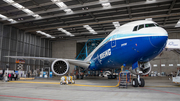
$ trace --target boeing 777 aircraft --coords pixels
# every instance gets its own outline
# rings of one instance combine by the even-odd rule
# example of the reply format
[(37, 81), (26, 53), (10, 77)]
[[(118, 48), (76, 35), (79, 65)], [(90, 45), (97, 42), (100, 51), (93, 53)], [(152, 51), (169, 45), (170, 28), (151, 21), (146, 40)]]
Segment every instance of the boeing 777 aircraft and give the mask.
[(161, 53), (166, 44), (168, 37), (166, 30), (161, 27), (157, 26), (159, 25), (153, 21), (141, 20), (137, 21), (130, 22), (119, 27), (114, 30), (96, 47), (83, 61), (79, 60), (69, 59), (56, 58), (36, 57), (14, 56), (6, 56), (11, 58), (30, 59), (35, 59), (53, 61), (51, 67), (54, 74), (59, 75), (63, 75), (67, 73), (69, 69), (69, 64), (71, 64), (85, 68), (92, 70), (106, 70), (119, 68), (122, 66), (126, 66), (123, 68), (129, 69), (132, 73), (137, 75), (137, 78), (133, 79), (133, 86), (136, 87), (139, 85), (140, 87), (144, 87), (145, 83), (143, 78), (140, 78), (140, 75), (144, 75), (148, 74), (151, 70), (151, 66), (149, 61), (156, 57), (157, 55)]

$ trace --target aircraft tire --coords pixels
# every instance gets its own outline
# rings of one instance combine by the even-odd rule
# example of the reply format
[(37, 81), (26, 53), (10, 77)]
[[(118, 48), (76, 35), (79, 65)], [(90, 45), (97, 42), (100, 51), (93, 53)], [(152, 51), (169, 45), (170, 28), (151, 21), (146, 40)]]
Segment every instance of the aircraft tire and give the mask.
[(145, 82), (143, 78), (140, 78), (141, 85), (140, 83), (139, 86), (140, 87), (144, 87), (145, 86)]
[(137, 78), (134, 78), (132, 82), (132, 86), (134, 87), (138, 87), (138, 82)]

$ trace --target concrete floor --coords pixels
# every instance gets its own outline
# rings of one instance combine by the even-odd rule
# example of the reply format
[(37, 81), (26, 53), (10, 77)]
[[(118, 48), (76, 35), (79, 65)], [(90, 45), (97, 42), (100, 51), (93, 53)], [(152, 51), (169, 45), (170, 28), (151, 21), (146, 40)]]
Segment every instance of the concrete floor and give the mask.
[(180, 101), (180, 86), (171, 82), (167, 77), (145, 77), (146, 86), (142, 88), (139, 87), (135, 88), (129, 85), (127, 89), (115, 87), (116, 83), (117, 85), (117, 80), (109, 80), (106, 78), (99, 78), (95, 77), (97, 78), (87, 78), (83, 80), (76, 80), (76, 84), (74, 85), (60, 85), (58, 79), (43, 79), (27, 80), (23, 80), (16, 82), (4, 82), (0, 81), (0, 101), (144, 101)]

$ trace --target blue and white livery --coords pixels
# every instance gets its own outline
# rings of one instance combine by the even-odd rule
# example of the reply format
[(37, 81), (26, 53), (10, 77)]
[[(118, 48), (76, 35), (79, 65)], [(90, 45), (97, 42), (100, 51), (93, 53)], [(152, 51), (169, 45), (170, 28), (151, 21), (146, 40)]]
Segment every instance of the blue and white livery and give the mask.
[(124, 63), (127, 67), (131, 67), (134, 63), (139, 62), (147, 62), (156, 57), (163, 49), (165, 47), (168, 36), (167, 32), (162, 28), (158, 26), (155, 22), (151, 21), (142, 20), (140, 21), (136, 21), (125, 24), (116, 29), (109, 34), (100, 44), (85, 60), (86, 61), (90, 61), (89, 69), (94, 70), (99, 70), (117, 68), (121, 67)]
[[(51, 67), (54, 74), (59, 75), (63, 75), (67, 73), (69, 69), (69, 64), (71, 64), (82, 67), (87, 68), (91, 70), (106, 70), (119, 68), (123, 65), (133, 73), (138, 75), (138, 79), (133, 79), (133, 85), (137, 87), (137, 82), (139, 86), (144, 87), (144, 80), (139, 77), (140, 74), (145, 75), (149, 73), (151, 69), (151, 66), (149, 62), (151, 60), (161, 53), (166, 44), (168, 37), (166, 30), (161, 27), (157, 26), (159, 25), (153, 21), (141, 20), (138, 21), (136, 21), (130, 22), (121, 26), (110, 33), (93, 51), (88, 55), (84, 61), (71, 59), (51, 58), (40, 57), (36, 57), (14, 56), (5, 56), (8, 57), (15, 58), (32, 59), (36, 59), (53, 61)], [(138, 65), (138, 67), (134, 67), (134, 65)]]

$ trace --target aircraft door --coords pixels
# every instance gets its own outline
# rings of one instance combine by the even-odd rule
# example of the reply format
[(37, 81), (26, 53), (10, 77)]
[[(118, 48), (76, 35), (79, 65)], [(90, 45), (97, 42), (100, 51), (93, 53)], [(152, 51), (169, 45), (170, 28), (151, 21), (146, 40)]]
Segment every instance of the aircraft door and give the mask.
[(112, 38), (111, 45), (112, 49), (114, 47), (116, 47), (116, 36), (115, 34)]

